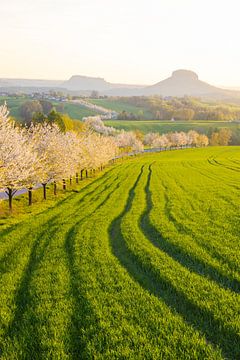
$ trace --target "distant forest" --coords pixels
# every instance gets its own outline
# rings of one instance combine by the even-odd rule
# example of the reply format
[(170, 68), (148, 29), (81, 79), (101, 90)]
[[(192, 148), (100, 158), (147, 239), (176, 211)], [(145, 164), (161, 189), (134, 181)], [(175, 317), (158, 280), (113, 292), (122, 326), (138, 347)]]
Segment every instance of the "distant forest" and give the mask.
[(119, 114), (118, 118), (124, 120), (133, 120), (142, 119), (143, 117), (142, 109), (149, 111), (152, 115), (152, 119), (161, 120), (171, 120), (171, 119), (184, 121), (191, 120), (208, 120), (229, 121), (240, 120), (240, 105), (223, 103), (224, 102), (206, 102), (198, 98), (188, 97), (178, 98), (176, 97), (162, 98), (158, 96), (148, 97), (137, 97), (121, 97), (115, 98), (115, 101), (119, 101), (128, 105), (139, 107), (139, 113), (130, 113), (124, 110)]

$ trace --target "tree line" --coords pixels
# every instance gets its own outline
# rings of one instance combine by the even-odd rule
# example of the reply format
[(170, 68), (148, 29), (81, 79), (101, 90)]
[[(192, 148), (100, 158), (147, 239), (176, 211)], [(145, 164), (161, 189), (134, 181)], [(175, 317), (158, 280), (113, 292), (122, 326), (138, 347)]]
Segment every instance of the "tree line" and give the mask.
[(187, 132), (179, 131), (181, 132), (170, 132), (166, 134), (160, 134), (157, 132), (152, 132), (145, 135), (139, 130), (131, 131), (117, 130), (116, 128), (105, 125), (100, 116), (86, 117), (85, 123), (96, 132), (108, 136), (113, 136), (119, 148), (124, 149), (128, 148), (129, 151), (143, 151), (144, 146), (148, 146), (157, 148), (162, 147), (168, 149), (172, 147), (190, 146), (194, 146), (198, 147), (210, 145), (213, 146), (225, 146), (230, 144), (233, 135), (231, 129), (223, 128), (219, 130), (213, 130), (207, 135), (196, 132), (198, 131), (191, 130)]
[(66, 178), (72, 180), (74, 175), (77, 183), (82, 176), (84, 170), (88, 176), (88, 170), (94, 170), (101, 168), (117, 155), (118, 148), (115, 141), (111, 138), (99, 134), (86, 127), (82, 132), (71, 131), (63, 132), (57, 124), (45, 122), (41, 123), (31, 123), (28, 127), (20, 125), (10, 118), (6, 104), (0, 107), (0, 189), (6, 192), (8, 198), (10, 211), (12, 208), (12, 199), (17, 190), (24, 188), (28, 189), (29, 201), (30, 206), (32, 203), (32, 191), (35, 186), (43, 186), (43, 196), (46, 200), (46, 187), (49, 182), (54, 183), (54, 193), (56, 196), (57, 190), (57, 183), (62, 180), (64, 190), (66, 187)]
[(127, 120), (131, 120), (144, 119), (144, 115), (141, 110), (143, 108), (151, 113), (153, 119), (166, 120), (170, 120), (172, 119), (185, 121), (192, 120), (208, 120), (229, 121), (240, 120), (240, 106), (232, 104), (218, 103), (204, 101), (198, 98), (186, 96), (182, 98), (170, 97), (163, 98), (160, 96), (151, 96), (147, 97), (141, 96), (135, 96), (131, 97), (119, 97), (114, 100), (118, 100), (129, 105), (133, 105), (140, 108), (138, 113), (129, 113), (123, 109), (123, 111), (118, 115), (118, 119)]

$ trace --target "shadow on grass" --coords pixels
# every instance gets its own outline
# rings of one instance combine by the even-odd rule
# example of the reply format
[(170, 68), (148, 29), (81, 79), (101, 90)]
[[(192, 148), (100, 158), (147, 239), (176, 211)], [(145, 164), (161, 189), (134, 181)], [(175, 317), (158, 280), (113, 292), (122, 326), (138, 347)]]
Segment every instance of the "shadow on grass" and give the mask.
[[(39, 320), (34, 311), (30, 308), (36, 306), (37, 299), (34, 298), (31, 292), (31, 282), (34, 273), (37, 269), (44, 256), (44, 255), (52, 237), (58, 228), (57, 215), (55, 218), (51, 218), (45, 225), (45, 230), (41, 232), (33, 243), (29, 257), (29, 259), (18, 287), (15, 296), (15, 302), (16, 308), (13, 315), (13, 319), (6, 330), (5, 335), (5, 344), (9, 343), (14, 344), (16, 341), (21, 344), (21, 350), (23, 358), (28, 359), (34, 358), (35, 359), (41, 358), (44, 351), (41, 345), (41, 341), (39, 335)], [(45, 231), (47, 227), (48, 231)]]
[(70, 351), (72, 359), (79, 359), (81, 353), (81, 359), (89, 359), (87, 345), (92, 339), (96, 338), (98, 331), (102, 330), (98, 326), (98, 320), (94, 313), (94, 311), (84, 295), (84, 289), (82, 286), (82, 279), (80, 273), (81, 270), (77, 268), (76, 262), (75, 245), (76, 238), (79, 233), (78, 229), (82, 223), (86, 220), (106, 203), (114, 192), (120, 187), (120, 181), (99, 205), (89, 214), (84, 217), (73, 226), (67, 233), (65, 239), (65, 250), (67, 255), (70, 278), (70, 282), (71, 296), (74, 300), (74, 309), (72, 317), (70, 332)]
[[(98, 185), (92, 189), (93, 190), (87, 192), (81, 199), (79, 199), (78, 203), (81, 203), (87, 198), (93, 194), (95, 194), (101, 187), (105, 182), (111, 179), (112, 175), (112, 172), (117, 169), (115, 168), (113, 168), (94, 181), (92, 182), (88, 185), (82, 189), (80, 190), (84, 190), (84, 191), (89, 189), (90, 185)], [(113, 181), (114, 183), (114, 180)]]
[[(84, 200), (93, 194), (95, 195), (91, 198), (91, 196), (90, 198), (92, 202), (96, 202), (101, 196), (102, 198), (102, 193), (109, 189), (112, 185), (118, 178), (118, 176), (114, 178), (113, 178), (111, 182), (112, 183), (107, 184), (103, 186), (103, 183), (101, 183), (92, 191), (86, 194), (83, 198), (78, 201), (78, 204), (81, 204)], [(110, 176), (106, 181), (110, 180), (111, 178)], [(96, 194), (96, 190), (97, 191), (100, 190), (100, 192)]]
[[(120, 186), (121, 182), (119, 181), (107, 195), (103, 201), (97, 205), (97, 206), (93, 211), (82, 218), (67, 232), (65, 239), (65, 250), (67, 255), (70, 278), (70, 282), (71, 296), (74, 300), (74, 309), (72, 317), (70, 332), (70, 351), (72, 359), (90, 359), (87, 346), (91, 339), (96, 339), (97, 335), (101, 330), (100, 325), (98, 328), (98, 320), (94, 313), (94, 310), (89, 302), (84, 295), (83, 279), (80, 274), (81, 271), (76, 264), (77, 256), (75, 252), (75, 247), (76, 239), (79, 234), (79, 228), (82, 223), (87, 220), (109, 200), (111, 196)], [(113, 183), (104, 190), (106, 191)]]
[[(48, 246), (61, 224), (58, 213), (46, 222), (40, 225), (45, 229), (32, 240), (30, 255), (14, 299), (16, 305), (16, 309), (13, 315), (13, 319), (5, 332), (5, 341), (2, 347), (3, 351), (10, 344), (16, 343), (16, 351), (21, 351), (24, 358), (31, 358), (32, 354), (36, 358), (43, 358), (45, 349), (41, 346), (41, 341), (39, 331), (39, 327), (40, 321), (35, 311), (37, 304), (31, 290), (31, 282), (34, 274), (43, 258)], [(84, 215), (78, 223), (73, 226), (66, 236), (65, 245), (71, 277), (71, 290), (73, 298), (76, 299), (76, 308), (80, 309), (79, 306), (79, 300), (82, 298), (81, 307), (87, 309), (87, 303), (85, 298), (83, 299), (82, 294), (79, 294), (76, 286), (80, 283), (77, 273), (73, 266), (74, 256), (71, 238), (74, 236), (77, 225), (86, 220), (98, 209), (103, 206), (114, 192), (120, 185), (120, 183), (111, 182), (110, 186), (105, 186), (101, 193), (101, 197), (112, 186), (112, 190), (100, 204), (96, 204), (95, 208), (90, 214), (81, 213)], [(72, 338), (74, 338), (73, 344), (73, 357), (78, 358), (80, 353), (83, 359), (82, 348), (79, 354), (79, 341), (84, 341), (84, 334), (78, 332), (80, 328), (73, 325), (73, 331)], [(11, 265), (12, 256), (19, 250), (15, 247), (2, 258), (4, 266), (2, 270), (8, 271), (7, 266)], [(74, 204), (71, 210), (71, 222), (76, 221), (76, 216), (80, 214), (79, 204)], [(83, 326), (78, 320), (79, 311), (75, 311), (73, 319), (73, 323)], [(24, 239), (26, 246), (29, 232), (25, 234), (26, 239), (21, 238), (18, 244), (19, 246)], [(62, 225), (67, 224), (70, 219), (70, 214), (63, 220)], [(95, 198), (87, 204), (91, 209), (96, 200)], [(89, 321), (89, 330), (96, 319)], [(87, 322), (92, 311), (90, 311), (85, 320)], [(95, 329), (91, 336), (96, 336)]]
[[(218, 248), (211, 245), (211, 242), (201, 242), (197, 236), (193, 234), (191, 228), (178, 221), (171, 212), (171, 208), (169, 198), (167, 195), (166, 190), (164, 195), (165, 201), (165, 207), (164, 212), (166, 216), (173, 225), (178, 232), (184, 235), (188, 235), (194, 238), (195, 242), (202, 248), (206, 250), (210, 255), (210, 256), (218, 261), (223, 264), (227, 264), (230, 269), (236, 272), (239, 272), (239, 267), (237, 263), (233, 260), (228, 257), (227, 254), (222, 253)], [(216, 277), (212, 271), (212, 276), (216, 278), (212, 280), (220, 281), (221, 287), (228, 288), (237, 293), (240, 293), (240, 283), (238, 279), (234, 278), (230, 278), (220, 273), (217, 269), (213, 268), (216, 273)], [(233, 234), (238, 235), (237, 230), (233, 232)], [(167, 186), (163, 185), (164, 189), (167, 190)], [(212, 277), (208, 274), (209, 278)], [(217, 279), (219, 274), (219, 280)]]
[(214, 316), (210, 311), (202, 309), (190, 301), (186, 295), (173, 286), (171, 282), (162, 276), (160, 272), (157, 275), (152, 268), (151, 263), (147, 264), (143, 263), (140, 257), (136, 255), (128, 248), (122, 233), (121, 226), (122, 219), (131, 208), (135, 194), (135, 190), (138, 185), (140, 179), (143, 172), (143, 167), (135, 183), (129, 193), (129, 197), (124, 210), (111, 224), (109, 228), (109, 235), (113, 253), (119, 260), (122, 265), (128, 272), (130, 276), (146, 290), (161, 300), (175, 312), (179, 314), (189, 325), (193, 327), (206, 337), (207, 341), (215, 346), (220, 348), (224, 356), (229, 359), (234, 360), (240, 358), (240, 337), (230, 328), (220, 321), (214, 318)]
[[(239, 293), (240, 291), (240, 282), (236, 279), (232, 279), (221, 273), (215, 268), (198, 258), (196, 258), (192, 253), (191, 255), (184, 251), (184, 249), (164, 239), (158, 231), (152, 224), (149, 217), (150, 213), (153, 208), (152, 197), (150, 189), (150, 185), (152, 174), (151, 164), (149, 167), (149, 172), (147, 182), (145, 188), (147, 205), (146, 209), (142, 215), (140, 220), (141, 228), (146, 237), (150, 240), (153, 245), (166, 253), (176, 261), (180, 263), (183, 266), (196, 273), (207, 277), (207, 278), (212, 280), (225, 289), (229, 289), (234, 292)], [(166, 214), (170, 220), (174, 222), (174, 221), (169, 214)], [(166, 211), (169, 213), (168, 208)]]
[[(91, 191), (89, 192), (82, 198), (78, 201), (78, 204), (82, 203), (87, 197), (91, 195), (96, 193), (96, 191), (100, 189), (101, 190), (99, 194), (95, 195), (92, 199), (94, 201), (96, 201), (100, 198), (98, 197), (102, 197), (102, 192), (108, 190), (106, 189), (110, 188), (113, 183), (119, 178), (119, 174), (118, 173), (116, 177), (112, 178), (112, 173), (111, 175), (107, 177), (104, 175), (108, 175), (111, 171), (111, 173), (114, 171), (112, 170), (116, 170), (116, 168), (110, 170), (100, 178), (97, 180), (102, 180), (98, 186)], [(110, 184), (106, 184), (102, 190), (101, 189), (101, 188), (105, 182), (110, 180), (113, 179)], [(125, 172), (126, 170), (130, 165), (127, 165), (125, 168)]]
[[(107, 171), (101, 176), (92, 181), (91, 182), (80, 189), (73, 192), (72, 191), (64, 198), (58, 201), (56, 197), (56, 202), (45, 209), (35, 214), (32, 215), (37, 216), (39, 216), (44, 215), (53, 210), (56, 208), (60, 209), (59, 208), (64, 205), (68, 205), (68, 202), (72, 200), (76, 195), (77, 192), (81, 197), (81, 193), (86, 191), (93, 186), (94, 186), (100, 182), (105, 181), (109, 174), (111, 174), (115, 169), (116, 171), (116, 167), (113, 168)], [(16, 230), (18, 230), (18, 228), (23, 226), (24, 224), (28, 224), (29, 219), (24, 219), (12, 225), (10, 225), (6, 228), (2, 230), (0, 228), (0, 241), (3, 241), (5, 237), (6, 237), (10, 235)], [(83, 197), (79, 199), (79, 202), (82, 202), (88, 196), (94, 193), (95, 193), (96, 189), (100, 187), (102, 184), (101, 182), (98, 186), (91, 191), (87, 192)], [(31, 213), (29, 213), (30, 217)]]
[[(13, 244), (13, 247), (0, 258), (0, 273), (2, 274), (7, 271), (14, 266), (13, 262), (13, 258), (14, 254), (18, 254), (24, 244), (26, 246), (29, 241), (29, 236), (35, 236), (32, 228), (29, 232), (29, 223), (26, 223), (27, 227), (25, 231), (21, 235), (17, 242)], [(84, 211), (86, 206), (92, 208), (100, 197), (102, 198), (104, 193), (113, 186), (118, 177), (115, 177), (111, 183), (104, 186), (101, 191), (97, 196), (91, 198), (88, 204), (83, 207), (79, 207), (80, 201), (73, 205), (72, 210), (71, 218), (75, 217), (75, 216), (79, 215), (80, 211)], [(99, 205), (95, 209), (95, 211), (99, 209), (110, 197), (112, 193), (120, 187), (120, 183), (119, 181), (113, 189)], [(57, 215), (55, 215), (48, 219), (48, 224), (55, 219)], [(22, 224), (16, 224), (16, 229), (22, 228)], [(103, 186), (102, 182), (98, 187)], [(43, 223), (42, 226), (46, 226)], [(93, 211), (91, 214), (95, 213)], [(71, 216), (68, 214), (69, 218)], [(60, 209), (56, 207), (58, 210)], [(89, 216), (91, 215), (87, 215), (87, 217)]]
[(70, 295), (73, 299), (73, 311), (71, 321), (71, 325), (68, 331), (70, 340), (69, 348), (69, 352), (71, 355), (71, 359), (89, 359), (89, 356), (87, 346), (91, 339), (97, 338), (98, 328), (98, 320), (95, 315), (94, 311), (86, 297), (82, 278), (79, 270), (76, 264), (75, 241), (78, 234), (78, 228), (82, 222), (81, 220), (71, 228), (66, 235), (65, 240), (65, 249), (67, 256), (68, 265), (70, 277)]

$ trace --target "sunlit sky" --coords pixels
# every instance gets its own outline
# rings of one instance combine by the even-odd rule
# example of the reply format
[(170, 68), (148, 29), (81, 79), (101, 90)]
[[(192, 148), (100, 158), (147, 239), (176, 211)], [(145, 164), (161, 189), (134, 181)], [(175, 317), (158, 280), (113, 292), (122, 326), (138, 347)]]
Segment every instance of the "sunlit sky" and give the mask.
[(173, 70), (182, 68), (196, 71), (201, 79), (217, 85), (240, 86), (240, 0), (234, 0), (84, 0), (0, 0), (0, 32), (1, 36), (0, 55), (0, 77), (52, 79), (66, 79), (75, 74), (104, 77), (107, 81), (114, 82), (142, 84), (152, 84), (169, 76)]

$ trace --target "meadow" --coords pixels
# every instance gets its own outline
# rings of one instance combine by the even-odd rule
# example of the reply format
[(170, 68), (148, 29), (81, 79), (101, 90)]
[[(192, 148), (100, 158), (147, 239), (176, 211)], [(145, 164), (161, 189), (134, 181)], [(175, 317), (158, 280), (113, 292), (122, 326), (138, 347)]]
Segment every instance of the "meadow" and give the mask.
[[(78, 104), (67, 103), (63, 103), (55, 101), (51, 101), (53, 105), (57, 108), (60, 104), (64, 107), (61, 111), (61, 112), (68, 115), (73, 119), (80, 120), (84, 117), (97, 115), (97, 113), (93, 110), (89, 110)], [(30, 98), (26, 97), (6, 97), (0, 96), (0, 105), (4, 103), (6, 101), (9, 109), (10, 111), (10, 116), (14, 117), (16, 120), (20, 120), (21, 122), (22, 118), (20, 112), (20, 108), (23, 103), (30, 100)]]
[(152, 119), (153, 115), (151, 111), (150, 111), (146, 108), (142, 106), (136, 106), (128, 103), (118, 98), (110, 98), (106, 99), (89, 99), (87, 100), (93, 104), (121, 113), (123, 111), (137, 115), (142, 114), (140, 115), (146, 119)]
[(175, 122), (163, 120), (107, 120), (104, 125), (112, 126), (118, 129), (123, 129), (129, 131), (139, 130), (145, 133), (153, 132), (166, 133), (177, 131), (182, 131), (187, 132), (190, 130), (194, 130), (200, 133), (208, 134), (209, 131), (214, 130), (219, 130), (222, 128), (228, 128), (234, 131), (240, 131), (240, 123), (235, 122), (223, 121), (215, 121), (211, 120), (203, 121), (199, 120), (185, 121), (175, 121)]
[[(64, 104), (63, 102), (63, 109), (61, 112), (68, 115), (73, 119), (80, 120), (82, 120), (83, 117), (98, 115), (98, 113), (93, 110), (88, 109), (78, 104), (69, 103), (65, 102)], [(53, 101), (53, 105), (57, 106), (60, 103), (54, 102)]]
[(9, 110), (10, 108), (10, 115), (15, 118), (18, 119), (20, 119), (21, 118), (20, 113), (20, 109), (21, 105), (29, 99), (25, 97), (16, 97), (0, 96), (0, 105), (2, 105), (6, 100)]
[[(238, 147), (208, 147), (210, 148), (168, 151), (157, 154), (147, 154), (120, 161), (100, 174), (76, 186), (56, 202), (51, 199), (39, 207), (39, 202), (33, 204), (31, 212), (19, 217), (17, 213), (7, 217), (6, 213), (1, 222), (2, 228), (0, 235), (0, 304), (0, 357), (5, 360), (14, 359), (208, 359), (240, 359), (240, 260), (239, 227), (240, 153)], [(22, 214), (26, 199), (22, 197), (20, 201)]]

